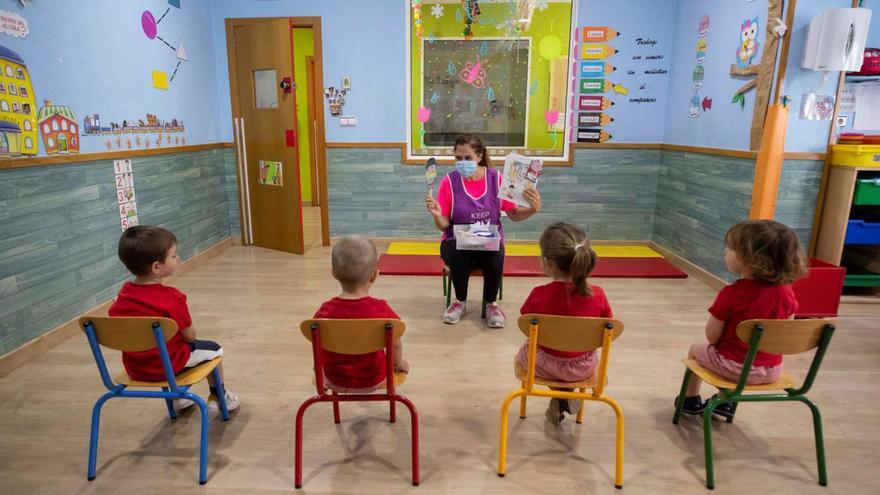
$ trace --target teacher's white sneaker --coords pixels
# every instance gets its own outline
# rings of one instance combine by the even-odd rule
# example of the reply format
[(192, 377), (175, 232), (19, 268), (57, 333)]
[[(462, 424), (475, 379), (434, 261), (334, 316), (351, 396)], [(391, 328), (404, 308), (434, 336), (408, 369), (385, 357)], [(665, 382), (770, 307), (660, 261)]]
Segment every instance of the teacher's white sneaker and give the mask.
[(448, 324), (456, 324), (460, 322), (461, 318), (466, 312), (466, 302), (461, 302), (456, 300), (451, 303), (442, 316), (442, 322)]
[(491, 328), (503, 328), (506, 323), (506, 317), (500, 307), (497, 303), (492, 303), (487, 305), (486, 310), (486, 323)]

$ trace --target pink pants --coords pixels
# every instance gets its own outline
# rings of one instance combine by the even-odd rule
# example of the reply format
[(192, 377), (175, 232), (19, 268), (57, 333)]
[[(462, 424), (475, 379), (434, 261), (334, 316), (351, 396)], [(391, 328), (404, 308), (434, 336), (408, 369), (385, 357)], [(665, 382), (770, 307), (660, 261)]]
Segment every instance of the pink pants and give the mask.
[[(722, 377), (735, 382), (738, 380), (742, 370), (743, 363), (739, 363), (721, 355), (714, 344), (704, 343), (694, 345), (692, 348), (697, 362), (705, 368)], [(772, 383), (778, 380), (782, 373), (782, 365), (776, 366), (753, 366), (749, 372), (747, 380), (747, 385), (755, 385)]]
[[(535, 375), (543, 379), (571, 382), (582, 381), (592, 376), (598, 363), (598, 357), (595, 351), (586, 354), (582, 356), (570, 358), (555, 356), (548, 353), (539, 347), (536, 354), (536, 360)], [(528, 351), (528, 341), (526, 341), (517, 352), (516, 361), (523, 369), (527, 369)]]

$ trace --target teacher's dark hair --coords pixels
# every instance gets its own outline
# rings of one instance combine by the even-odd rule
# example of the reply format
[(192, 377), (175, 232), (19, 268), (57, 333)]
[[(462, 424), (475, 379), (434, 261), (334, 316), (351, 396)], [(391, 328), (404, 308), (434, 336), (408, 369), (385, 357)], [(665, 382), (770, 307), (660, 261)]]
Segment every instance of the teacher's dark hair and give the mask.
[(454, 147), (461, 145), (467, 145), (471, 147), (473, 151), (482, 157), (478, 164), (480, 166), (491, 168), (491, 164), (488, 150), (480, 137), (475, 134), (469, 134), (465, 133), (458, 136), (455, 141)]

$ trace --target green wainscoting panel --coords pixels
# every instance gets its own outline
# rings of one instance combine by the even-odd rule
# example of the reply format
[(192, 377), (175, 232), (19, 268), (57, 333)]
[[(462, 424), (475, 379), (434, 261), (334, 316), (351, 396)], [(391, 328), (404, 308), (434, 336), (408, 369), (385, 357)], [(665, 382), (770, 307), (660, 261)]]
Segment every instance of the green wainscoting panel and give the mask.
[[(0, 355), (12, 350), (113, 297), (129, 275), (115, 255), (121, 230), (115, 191), (112, 160), (97, 160), (75, 164), (32, 167), (0, 171), (0, 326)], [(139, 219), (142, 224), (160, 224), (172, 230), (180, 240), (179, 253), (184, 260), (229, 237), (233, 208), (226, 196), (236, 188), (228, 184), (229, 173), (234, 179), (234, 153), (229, 148), (146, 156), (132, 159)], [(238, 229), (237, 200), (233, 212)]]

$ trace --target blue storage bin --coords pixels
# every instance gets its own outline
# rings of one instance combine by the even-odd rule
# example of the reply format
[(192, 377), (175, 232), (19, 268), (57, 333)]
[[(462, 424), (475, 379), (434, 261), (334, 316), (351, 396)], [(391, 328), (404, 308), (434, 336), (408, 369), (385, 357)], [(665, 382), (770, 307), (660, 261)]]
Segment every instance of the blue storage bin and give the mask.
[(848, 221), (844, 244), (848, 245), (861, 244), (880, 244), (880, 222), (872, 222), (856, 219), (852, 219)]

